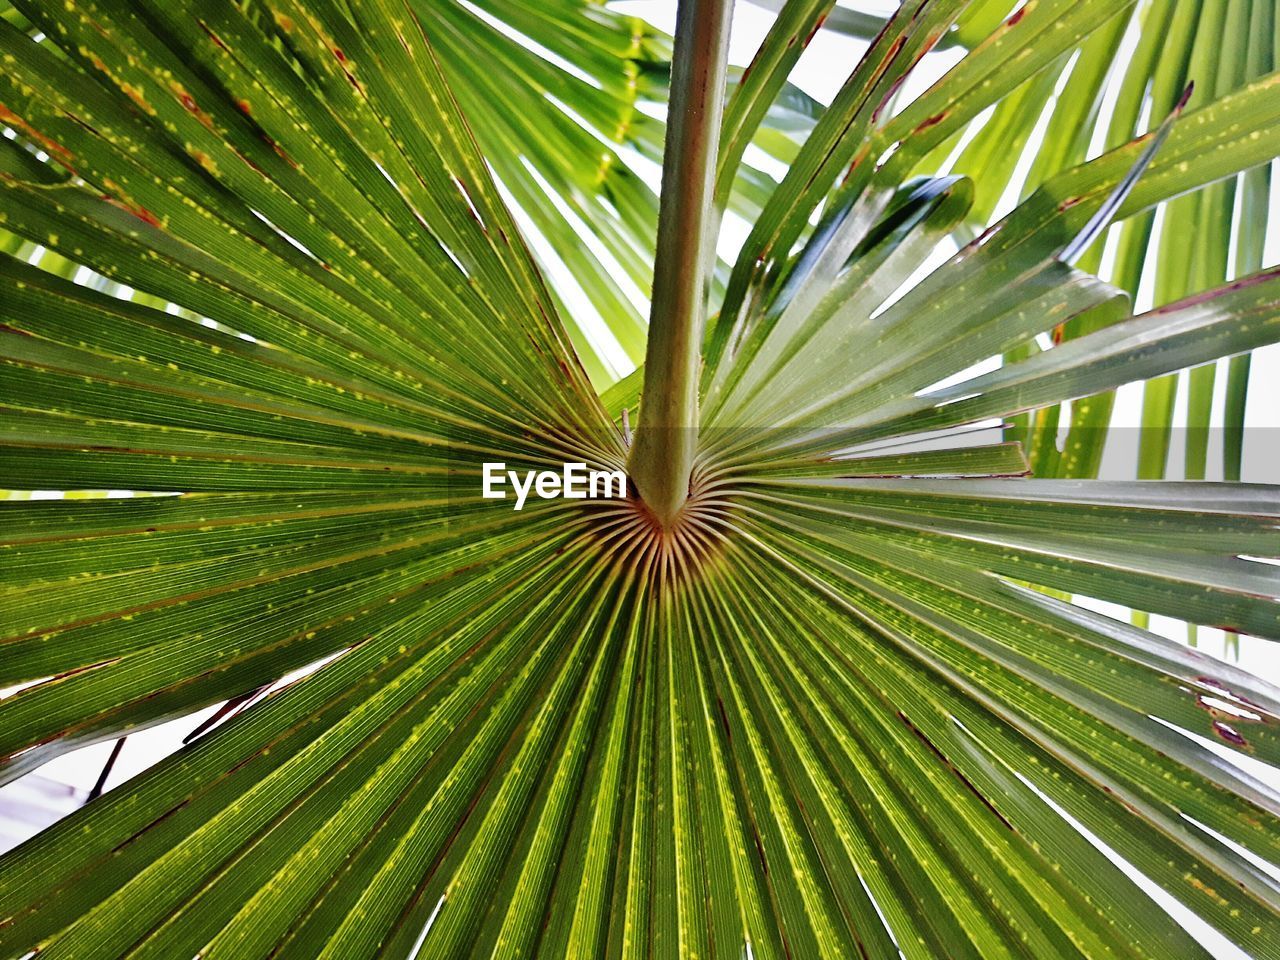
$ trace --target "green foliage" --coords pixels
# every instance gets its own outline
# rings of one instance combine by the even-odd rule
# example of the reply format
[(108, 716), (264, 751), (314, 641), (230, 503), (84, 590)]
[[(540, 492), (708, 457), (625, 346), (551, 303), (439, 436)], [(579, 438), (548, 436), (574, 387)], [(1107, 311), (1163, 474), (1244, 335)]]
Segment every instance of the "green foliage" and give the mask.
[[(639, 104), (666, 96), (669, 38), (585, 0), (246, 0), (230, 3), (20, 0), (0, 18), (0, 105), (13, 138), (0, 154), (2, 455), (14, 490), (134, 490), (163, 496), (0, 501), (0, 685), (24, 688), (0, 701), (0, 778), (13, 779), (70, 750), (226, 702), (234, 708), (187, 746), (0, 858), (0, 957), (601, 957), (1211, 957), (1143, 888), (1152, 883), (1253, 957), (1280, 956), (1280, 885), (1259, 862), (1280, 863), (1280, 810), (1275, 793), (1222, 755), (1280, 765), (1280, 689), (1229, 664), (1071, 602), (1077, 596), (1280, 641), (1280, 521), (1274, 486), (1094, 481), (1110, 390), (1194, 368), (1193, 426), (1203, 426), (1204, 364), (1234, 356), (1231, 416), (1239, 418), (1248, 351), (1280, 340), (1280, 268), (1261, 268), (1263, 172), (1280, 142), (1273, 4), (1151, 1), (1032, 0), (1009, 18), (999, 3), (913, 0), (887, 20), (828, 108), (806, 99), (785, 80), (831, 3), (788, 2), (748, 73), (732, 73), (718, 152), (698, 143), (711, 204), (749, 214), (751, 234), (709, 292), (690, 498), (673, 522), (658, 525), (642, 501), (533, 501), (519, 513), (480, 498), (480, 463), (620, 469), (643, 419), (644, 371), (617, 382), (603, 350), (543, 274), (563, 265), (632, 359), (644, 353), (646, 323), (621, 287), (683, 268), (654, 241), (658, 200), (625, 163), (629, 149), (656, 158), (666, 132)], [(989, 225), (1014, 171), (998, 145), (1021, 143), (1075, 55), (1019, 205)], [(967, 49), (954, 70), (916, 100), (898, 105), (905, 75), (939, 43)], [(1123, 88), (1101, 156), (1086, 151), (1112, 71)], [(751, 143), (788, 163), (780, 183), (740, 163)], [(899, 296), (938, 244), (983, 232)], [(1158, 205), (1195, 243), (1149, 242)], [(1172, 424), (1162, 385), (1150, 387), (1151, 444)], [(1045, 445), (1063, 405), (1080, 399), (1062, 452)], [(1131, 301), (1148, 262), (1161, 297), (1135, 316)], [(1117, 265), (1099, 279), (1101, 236), (1118, 230)], [(1131, 15), (1142, 27), (1128, 66), (1116, 54)], [(992, 108), (947, 176), (939, 164)], [(867, 17), (835, 16), (831, 26), (866, 33)]]

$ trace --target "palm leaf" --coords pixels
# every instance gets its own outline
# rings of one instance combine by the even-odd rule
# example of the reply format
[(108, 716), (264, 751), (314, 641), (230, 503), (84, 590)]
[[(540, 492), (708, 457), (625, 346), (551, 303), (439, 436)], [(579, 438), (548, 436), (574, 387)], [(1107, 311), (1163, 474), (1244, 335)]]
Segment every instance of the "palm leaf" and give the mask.
[[(22, 1), (0, 27), (0, 101), (14, 141), (0, 174), (6, 247), (0, 266), (5, 461), (16, 489), (148, 491), (157, 496), (0, 502), (4, 624), (0, 711), (0, 777), (12, 781), (58, 755), (222, 703), (235, 705), (177, 751), (0, 858), (0, 955), (19, 957), (374, 957), (540, 956), (1207, 957), (1223, 942), (1262, 957), (1280, 952), (1280, 801), (1239, 763), (1280, 764), (1280, 689), (1236, 667), (1086, 608), (1083, 598), (1280, 641), (1279, 500), (1264, 485), (1030, 480), (1022, 448), (990, 437), (1009, 418), (1280, 342), (1280, 273), (1255, 262), (1242, 278), (1133, 314), (1129, 292), (1082, 269), (1092, 239), (1205, 185), (1245, 176), (1273, 158), (1280, 115), (1276, 73), (1216, 91), (1154, 132), (1091, 159), (1065, 154), (1015, 209), (905, 291), (904, 284), (991, 192), (981, 176), (915, 176), (922, 164), (988, 108), (1011, 102), (1077, 48), (1111, 36), (1125, 4), (1043, 1), (971, 42), (987, 4), (913, 2), (890, 17), (841, 92), (815, 120), (713, 299), (713, 226), (732, 197), (745, 147), (759, 132), (824, 4), (790, 3), (725, 107), (724, 3), (685, 3), (674, 53), (665, 168), (683, 175), (662, 197), (646, 368), (599, 397), (603, 364), (541, 269), (571, 258), (575, 229), (642, 251), (646, 220), (612, 208), (580, 218), (604, 191), (574, 159), (586, 143), (538, 93), (562, 88), (595, 129), (624, 96), (602, 81), (597, 95), (550, 72), (509, 31), (616, 78), (618, 18), (582, 3), (448, 5), (419, 0), (260, 0), (236, 5)], [(530, 501), (521, 512), (479, 495), (482, 462), (532, 469), (573, 461), (632, 473), (626, 498)], [(973, 46), (948, 77), (895, 113), (905, 75), (943, 38)], [(508, 201), (552, 246), (535, 261)], [(612, 418), (646, 393), (634, 443)], [(595, 254), (575, 262), (596, 279), (609, 270)], [(1073, 331), (1047, 350), (1029, 348), (1055, 329)], [(512, 70), (500, 88), (479, 55)], [(508, 83), (511, 109), (482, 109)], [(648, 492), (674, 476), (674, 504)]]
[[(1058, 171), (1081, 161), (1099, 144), (1115, 148), (1151, 126), (1169, 111), (1189, 82), (1195, 85), (1192, 106), (1209, 103), (1274, 70), (1274, 4), (1269, 3), (1151, 1), (1137, 4), (1000, 104), (990, 118), (975, 123), (976, 134), (949, 163), (956, 172), (983, 171), (985, 187), (971, 213), (975, 229), (986, 227), (1008, 190), (1020, 190), (1023, 198)], [(1205, 190), (1170, 202), (1156, 234), (1155, 210), (1117, 229), (1114, 259), (1105, 263), (1101, 243), (1090, 252), (1084, 264), (1136, 298), (1147, 274), (1153, 275), (1156, 306), (1252, 272), (1260, 267), (1267, 216), (1259, 197), (1267, 194), (1268, 168), (1256, 167)], [(1139, 443), (1137, 474), (1151, 479), (1165, 476), (1174, 426), (1173, 405), (1180, 381), (1188, 394), (1185, 461), (1179, 471), (1189, 479), (1206, 476), (1215, 365), (1205, 365), (1185, 379), (1174, 373), (1146, 387), (1144, 426)], [(1114, 394), (1103, 394), (1061, 409), (1049, 408), (1019, 421), (1009, 435), (1046, 455), (1033, 458), (1042, 472), (1070, 476), (1098, 475), (1114, 406)], [(1240, 436), (1247, 399), (1247, 359), (1231, 363), (1229, 400), (1222, 409), (1225, 433), (1222, 467), (1228, 479), (1240, 479)], [(973, 6), (958, 34), (972, 45), (986, 36), (992, 16), (1003, 16), (1009, 5), (994, 1)], [(1058, 420), (1071, 429), (1068, 444), (1078, 452), (1070, 461), (1054, 456)], [(1248, 192), (1248, 215), (1232, 215), (1236, 189)], [(1027, 149), (1037, 123), (1046, 123), (1044, 136)], [(1024, 182), (1017, 179), (1019, 162), (1031, 162)], [(1228, 252), (1241, 241), (1245, 238), (1230, 270)], [(1059, 338), (1080, 335), (1080, 327), (1060, 330)], [(942, 149), (924, 168), (945, 160)], [(1180, 239), (1191, 234), (1198, 239), (1189, 247)], [(1132, 43), (1132, 56), (1119, 55)]]
[[(1189, 81), (1197, 86), (1197, 102), (1208, 102), (1274, 70), (1275, 10), (1270, 0), (1249, 3), (1152, 0), (1135, 4), (1002, 101), (989, 116), (974, 118), (966, 133), (954, 132), (921, 166), (922, 171), (982, 172), (979, 195), (969, 218), (970, 229), (983, 230), (1012, 191), (1025, 197), (1046, 179), (1083, 159), (1100, 145), (1118, 147), (1168, 111)], [(1270, 170), (1264, 166), (1251, 169), (1203, 193), (1174, 202), (1158, 236), (1154, 211), (1117, 229), (1115, 257), (1104, 262), (1102, 245), (1094, 246), (1085, 265), (1136, 297), (1148, 272), (1159, 278), (1154, 292), (1157, 305), (1243, 275), (1261, 266)], [(1095, 477), (1101, 466), (1116, 398), (1109, 393), (1018, 417), (1007, 434), (1027, 445), (1038, 473)], [(1163, 477), (1168, 467), (1177, 390), (1187, 390), (1186, 448), (1182, 474), (1192, 479), (1206, 475), (1215, 367), (1206, 364), (1184, 380), (1175, 373), (1148, 386), (1137, 470), (1141, 477)], [(1230, 361), (1226, 399), (1222, 407), (1224, 477), (1239, 480), (1249, 371), (1247, 356)], [(1006, 0), (985, 0), (970, 5), (941, 43), (977, 47), (1014, 9)], [(821, 26), (862, 39), (872, 39), (886, 23), (883, 16), (836, 8)], [(1072, 459), (1059, 457), (1056, 437), (1059, 422), (1069, 425)], [(1248, 215), (1233, 214), (1235, 191), (1240, 190)], [(1194, 252), (1179, 240), (1190, 233), (1198, 237)], [(1079, 335), (1079, 326), (1058, 331), (1059, 338)]]

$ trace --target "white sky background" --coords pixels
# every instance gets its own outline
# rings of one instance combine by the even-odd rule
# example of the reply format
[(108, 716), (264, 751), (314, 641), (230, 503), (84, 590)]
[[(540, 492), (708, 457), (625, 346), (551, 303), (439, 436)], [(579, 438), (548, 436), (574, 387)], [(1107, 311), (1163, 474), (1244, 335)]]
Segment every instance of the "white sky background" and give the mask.
[[(113, 746), (104, 742), (59, 758), (39, 768), (39, 778), (22, 778), (0, 789), (0, 850), (7, 848), (54, 819), (76, 808), (96, 778)], [(1280, 483), (1280, 344), (1255, 351), (1250, 384), (1244, 472), (1246, 481)], [(828, 102), (860, 58), (866, 44), (822, 30), (814, 37), (791, 79), (822, 102)], [(116, 786), (180, 746), (181, 739), (217, 708), (211, 707), (198, 714), (129, 736), (107, 786)], [(747, 64), (772, 23), (774, 14), (742, 0), (736, 6), (730, 56), (732, 63)], [(1147, 884), (1149, 893), (1161, 902), (1219, 958), (1248, 958), (1176, 904), (1171, 898)], [(1275, 645), (1241, 636), (1237, 663), (1273, 681), (1280, 682), (1280, 663), (1274, 655)], [(931, 55), (918, 68), (899, 101), (905, 103), (935, 81), (963, 54), (955, 50)], [(628, 0), (612, 4), (613, 8), (641, 16), (668, 32), (674, 29), (676, 0)], [(1134, 428), (1140, 423), (1141, 384), (1134, 384), (1120, 390), (1114, 424)], [(1280, 262), (1280, 190), (1273, 189), (1265, 264)], [(720, 253), (730, 258), (745, 238), (749, 225), (729, 214), (721, 237)], [(1221, 631), (1201, 629), (1200, 648), (1219, 657), (1227, 653)], [(1185, 627), (1179, 622), (1155, 616), (1151, 629), (1185, 641)], [(1114, 605), (1092, 602), (1088, 606), (1127, 621), (1127, 611)], [(1220, 426), (1225, 369), (1219, 372), (1214, 425)], [(1253, 772), (1280, 789), (1276, 771), (1253, 762)], [(636, 166), (657, 190), (659, 173), (655, 164)], [(1210, 479), (1220, 479), (1220, 452), (1210, 449)], [(864, 0), (859, 4), (842, 0), (842, 5), (892, 9), (885, 0)], [(581, 306), (583, 317), (594, 314), (590, 307), (565, 294), (570, 309)], [(1207, 744), (1235, 763), (1240, 757), (1215, 744)], [(1113, 466), (1124, 475), (1133, 476), (1133, 466), (1119, 462)], [(1181, 464), (1181, 451), (1174, 449), (1170, 466)], [(1185, 412), (1185, 396), (1180, 396), (1178, 416)], [(1012, 198), (998, 213), (1002, 216), (1012, 204)], [(957, 171), (980, 175), (982, 171)], [(1280, 169), (1273, 181), (1280, 183)]]

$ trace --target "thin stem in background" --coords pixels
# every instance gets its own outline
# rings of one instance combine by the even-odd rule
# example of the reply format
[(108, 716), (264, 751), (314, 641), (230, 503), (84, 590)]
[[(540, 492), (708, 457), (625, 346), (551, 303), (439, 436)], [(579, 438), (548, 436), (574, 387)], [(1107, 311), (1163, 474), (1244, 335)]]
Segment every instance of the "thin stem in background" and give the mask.
[(103, 793), (107, 780), (120, 754), (127, 736), (116, 740), (112, 750), (97, 780), (88, 794), (86, 802), (94, 800)]

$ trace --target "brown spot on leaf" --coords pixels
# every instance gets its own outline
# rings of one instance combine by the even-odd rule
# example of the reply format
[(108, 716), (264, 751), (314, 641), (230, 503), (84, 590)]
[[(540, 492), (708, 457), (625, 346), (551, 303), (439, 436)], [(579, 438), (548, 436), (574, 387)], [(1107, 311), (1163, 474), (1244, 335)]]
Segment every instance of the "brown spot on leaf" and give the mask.
[(828, 14), (824, 13), (818, 19), (809, 33), (804, 42), (805, 46), (807, 47), (813, 38), (824, 25), (828, 17)]
[(217, 165), (211, 156), (207, 153), (201, 150), (193, 148), (189, 148), (188, 153), (197, 163), (209, 173), (216, 176), (218, 172)]
[(890, 86), (873, 111), (871, 117), (873, 124), (877, 121), (885, 108), (893, 98), (907, 77), (908, 73), (904, 72), (893, 81)]
[[(856, 170), (867, 158), (870, 154), (870, 147), (869, 143), (864, 143), (853, 157), (843, 177), (842, 182), (846, 181), (853, 175)], [(764, 258), (760, 258), (762, 263)]]
[(226, 51), (230, 51), (227, 46), (216, 33), (214, 33), (203, 21), (200, 22), (200, 26), (211, 40), (220, 48)]
[(213, 131), (214, 127), (211, 117), (199, 107), (193, 96), (180, 84), (172, 83), (169, 88), (185, 109), (197, 118), (200, 123), (208, 130)]
[(726, 741), (731, 741), (732, 737), (731, 729), (724, 704), (722, 698), (717, 695), (717, 705), (720, 719), (725, 735)]
[(269, 136), (263, 133), (263, 139), (274, 151), (280, 158), (292, 168), (296, 170), (299, 166), (286, 151), (273, 139)]
[(41, 145), (49, 155), (53, 157), (64, 166), (74, 171), (71, 165), (73, 154), (61, 144), (44, 135), (30, 125), (22, 118), (7, 108), (4, 104), (0, 102), (0, 121), (13, 128), (21, 130), (24, 134)]
[(1220, 720), (1215, 720), (1212, 725), (1214, 731), (1220, 739), (1239, 747), (1249, 749), (1249, 745), (1245, 738), (1241, 735), (1229, 725)]
[[(1155, 308), (1151, 313), (1160, 314), (1211, 301), (1228, 293), (1273, 280), (1280, 276), (1280, 266), (1267, 269), (1224, 285), (1201, 292), (1172, 303)], [(1217, 629), (1236, 634), (1240, 632), (1237, 626), (1207, 624)]]
[(129, 83), (122, 83), (120, 86), (121, 90), (146, 114), (152, 116), (156, 115), (156, 111), (146, 98), (141, 88)]
[(942, 122), (947, 117), (947, 112), (944, 111), (927, 118), (918, 125), (913, 132), (913, 134), (918, 134)]
[(152, 226), (158, 228), (162, 227), (159, 219), (150, 211), (140, 205), (128, 207), (130, 213)]
[(753, 821), (751, 825), (751, 829), (752, 837), (757, 856), (761, 865), (762, 869), (767, 876), (769, 869), (767, 859), (759, 833)]
[(163, 228), (162, 224), (157, 216), (128, 196), (120, 186), (110, 179), (104, 179), (104, 186), (113, 193), (102, 194), (102, 199), (114, 206), (121, 209), (154, 227)]

